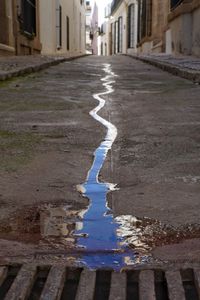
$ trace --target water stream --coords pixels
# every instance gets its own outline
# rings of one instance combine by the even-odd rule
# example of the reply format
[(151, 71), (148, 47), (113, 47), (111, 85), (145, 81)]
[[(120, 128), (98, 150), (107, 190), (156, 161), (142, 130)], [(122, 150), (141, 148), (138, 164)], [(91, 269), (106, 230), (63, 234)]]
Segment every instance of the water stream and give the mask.
[(74, 233), (77, 238), (77, 243), (78, 247), (82, 247), (86, 250), (81, 258), (81, 262), (91, 268), (95, 268), (105, 266), (115, 268), (115, 269), (123, 267), (129, 259), (134, 259), (134, 253), (121, 244), (122, 238), (116, 233), (120, 225), (114, 218), (111, 211), (107, 205), (107, 193), (114, 188), (113, 184), (99, 182), (99, 173), (106, 158), (107, 154), (111, 147), (117, 136), (117, 129), (114, 125), (97, 114), (105, 104), (105, 100), (101, 97), (113, 93), (114, 90), (112, 84), (115, 82), (114, 79), (116, 75), (112, 72), (110, 64), (105, 64), (103, 69), (106, 75), (102, 80), (102, 84), (105, 88), (105, 92), (98, 93), (93, 95), (94, 99), (98, 100), (99, 104), (90, 113), (91, 116), (107, 128), (107, 132), (106, 136), (94, 153), (94, 160), (91, 169), (90, 169), (85, 183), (79, 186), (79, 191), (90, 200), (90, 203), (88, 209), (83, 216), (81, 228)]

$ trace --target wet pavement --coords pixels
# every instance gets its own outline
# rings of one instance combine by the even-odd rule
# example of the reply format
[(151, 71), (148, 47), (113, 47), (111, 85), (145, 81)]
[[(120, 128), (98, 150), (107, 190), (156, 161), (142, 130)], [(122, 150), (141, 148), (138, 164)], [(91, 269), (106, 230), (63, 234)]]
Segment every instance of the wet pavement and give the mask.
[[(199, 164), (200, 88), (189, 81), (172, 76), (153, 67), (126, 57), (121, 56), (111, 58), (89, 57), (67, 62), (39, 73), (5, 83), (0, 86), (0, 174), (1, 178), (0, 189), (1, 224), (0, 229), (1, 261), (13, 257), (33, 258), (40, 256), (57, 260), (60, 256), (66, 261), (91, 268), (110, 267), (117, 270), (125, 266), (142, 265), (158, 261), (177, 259), (166, 255), (165, 247), (174, 247), (171, 251), (184, 248), (185, 242), (191, 239), (198, 245), (200, 235), (199, 212), (200, 206), (199, 199), (200, 183)], [(186, 246), (192, 256), (183, 259), (198, 259), (200, 252), (197, 247), (193, 253), (193, 247)]]

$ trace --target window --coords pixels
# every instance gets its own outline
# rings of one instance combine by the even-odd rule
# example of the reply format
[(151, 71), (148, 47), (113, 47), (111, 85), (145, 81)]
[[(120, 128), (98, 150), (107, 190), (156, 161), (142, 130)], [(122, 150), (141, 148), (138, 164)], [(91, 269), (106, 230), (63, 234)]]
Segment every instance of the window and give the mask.
[(138, 42), (139, 42), (145, 37), (151, 36), (152, 30), (152, 0), (139, 0), (138, 5)]
[(115, 33), (114, 48), (114, 52), (115, 54), (118, 53), (118, 21), (117, 21), (113, 24), (115, 24)]
[(114, 25), (116, 24), (112, 23), (111, 26), (111, 54), (114, 54), (114, 46), (115, 44), (114, 45), (115, 38), (115, 34)]
[(66, 43), (67, 50), (70, 50), (70, 37), (69, 22), (69, 18), (67, 15), (66, 20), (66, 36), (67, 34), (66, 38), (66, 42), (67, 44)]
[(121, 53), (122, 53), (122, 44), (123, 30), (122, 17), (119, 17), (118, 22), (118, 52)]
[(57, 49), (60, 49), (62, 46), (62, 8), (59, 4), (59, 6), (57, 6), (56, 11), (56, 33), (57, 45)]
[(135, 46), (135, 4), (133, 4), (128, 7), (128, 48), (134, 48)]
[(21, 29), (26, 33), (30, 35), (36, 35), (36, 5), (35, 0), (22, 0), (21, 5), (22, 12), (21, 25)]

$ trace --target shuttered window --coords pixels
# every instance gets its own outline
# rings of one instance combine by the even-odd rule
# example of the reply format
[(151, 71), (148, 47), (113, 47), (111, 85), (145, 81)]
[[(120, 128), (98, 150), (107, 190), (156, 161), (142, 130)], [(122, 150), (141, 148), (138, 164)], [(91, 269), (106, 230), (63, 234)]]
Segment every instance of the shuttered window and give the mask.
[(111, 54), (114, 54), (115, 42), (115, 34), (114, 25), (116, 24), (112, 23), (111, 26)]
[(69, 25), (70, 27), (69, 22), (69, 18), (67, 15), (66, 20), (66, 36), (67, 34), (66, 39), (67, 44), (66, 45), (68, 51), (70, 48), (70, 32)]
[(57, 47), (59, 50), (62, 46), (62, 9), (61, 5), (58, 5), (56, 8), (56, 35)]
[(122, 47), (123, 31), (123, 24), (122, 20), (123, 21), (122, 17), (119, 17), (118, 22), (118, 52), (121, 53), (122, 53)]
[(134, 48), (135, 46), (135, 4), (133, 4), (128, 7), (128, 48)]
[(119, 35), (118, 28), (118, 21), (116, 21), (115, 24), (115, 43), (114, 52), (115, 54), (118, 53), (118, 33)]
[(152, 32), (152, 0), (139, 0), (138, 5), (138, 42), (142, 41), (140, 40), (146, 37), (151, 36)]
[(22, 0), (21, 5), (22, 16), (21, 23), (21, 29), (26, 33), (30, 35), (36, 35), (36, 5), (35, 0)]

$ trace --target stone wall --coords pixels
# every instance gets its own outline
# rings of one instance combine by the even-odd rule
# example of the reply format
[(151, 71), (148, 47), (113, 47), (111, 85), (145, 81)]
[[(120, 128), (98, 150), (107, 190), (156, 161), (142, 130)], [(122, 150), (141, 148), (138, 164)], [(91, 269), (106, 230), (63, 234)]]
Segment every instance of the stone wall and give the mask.
[(200, 56), (200, 7), (193, 11), (192, 18), (192, 50), (192, 54), (197, 55), (195, 56)]
[(168, 34), (170, 35), (169, 42), (170, 44), (166, 45), (170, 52), (170, 46), (171, 48), (171, 52), (175, 54), (192, 55), (200, 56), (200, 34), (199, 30), (200, 26), (200, 0), (185, 0), (182, 4), (169, 14), (168, 19), (169, 29)]

